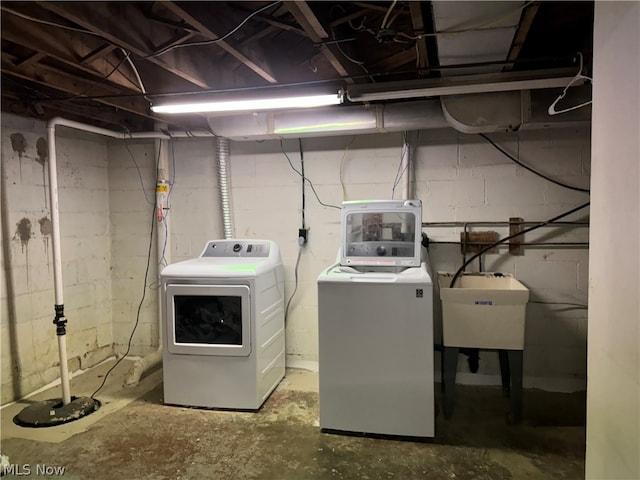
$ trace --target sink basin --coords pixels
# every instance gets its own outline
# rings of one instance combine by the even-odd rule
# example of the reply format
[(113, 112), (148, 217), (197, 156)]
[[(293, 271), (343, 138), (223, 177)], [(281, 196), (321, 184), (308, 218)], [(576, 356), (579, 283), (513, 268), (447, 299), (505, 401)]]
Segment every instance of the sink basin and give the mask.
[(449, 347), (461, 347), (514, 350), (524, 350), (524, 341), (526, 305), (529, 298), (529, 290), (510, 274), (490, 273), (470, 273), (459, 276), (453, 289), (449, 287), (453, 277), (452, 273), (438, 272), (438, 278), (442, 305), (443, 345)]

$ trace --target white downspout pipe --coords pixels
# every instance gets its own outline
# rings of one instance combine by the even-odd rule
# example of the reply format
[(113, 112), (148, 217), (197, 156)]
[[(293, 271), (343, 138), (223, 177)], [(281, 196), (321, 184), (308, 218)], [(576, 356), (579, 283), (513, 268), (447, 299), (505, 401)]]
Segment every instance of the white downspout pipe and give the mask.
[(60, 232), (57, 171), (56, 143), (55, 130), (57, 126), (64, 126), (83, 131), (118, 139), (137, 138), (142, 138), (168, 140), (173, 137), (202, 136), (212, 136), (211, 132), (201, 132), (189, 135), (185, 132), (177, 132), (170, 135), (159, 132), (151, 132), (127, 133), (117, 132), (57, 117), (50, 120), (47, 125), (48, 140), (49, 186), (52, 227), (52, 250), (54, 270), (55, 315), (56, 332), (58, 339), (61, 384), (63, 405), (68, 405), (71, 401), (66, 340), (66, 326), (67, 320), (64, 314), (64, 302)]

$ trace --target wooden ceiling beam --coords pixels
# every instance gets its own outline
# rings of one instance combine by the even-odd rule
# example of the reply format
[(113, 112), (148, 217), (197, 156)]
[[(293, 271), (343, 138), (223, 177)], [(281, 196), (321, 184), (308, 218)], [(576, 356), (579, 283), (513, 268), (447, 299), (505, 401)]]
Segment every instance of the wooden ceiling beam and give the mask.
[[(67, 31), (61, 31), (55, 27), (44, 25), (39, 25), (35, 28), (24, 20), (11, 14), (4, 14), (1, 37), (5, 40), (25, 47), (42, 54), (41, 58), (50, 57), (74, 68), (96, 77), (104, 77), (110, 73), (119, 60), (114, 63), (110, 62), (104, 57), (117, 47), (104, 45), (104, 41), (99, 39), (81, 39), (78, 33)], [(135, 78), (122, 72), (126, 67), (112, 73), (109, 78), (109, 82), (132, 91), (139, 91)], [(89, 44), (96, 42), (102, 45), (96, 49)]]
[(331, 28), (350, 22), (353, 20), (367, 15), (368, 11), (369, 10), (363, 9), (356, 12), (344, 16), (333, 21), (329, 24)]
[[(270, 15), (262, 13), (253, 16), (252, 20), (258, 21), (264, 23), (281, 30), (297, 34), (304, 37), (307, 37), (306, 32), (297, 26), (274, 15)], [(240, 10), (247, 14), (253, 13), (251, 10), (238, 4), (230, 3), (230, 7)]]
[(355, 83), (348, 76), (356, 74), (346, 67), (339, 58), (340, 54), (335, 45), (327, 45), (322, 43), (330, 37), (311, 9), (306, 1), (285, 1), (284, 4), (314, 44), (318, 44), (320, 51), (325, 57), (333, 68), (341, 77), (345, 77), (346, 83)]
[(103, 43), (102, 45), (86, 54), (81, 58), (80, 63), (87, 64), (92, 64), (95, 60), (106, 57), (108, 55), (118, 47), (114, 45), (109, 43)]
[(38, 63), (41, 60), (47, 56), (44, 53), (40, 52), (35, 52), (22, 60), (16, 61), (16, 66), (22, 66), (22, 67), (30, 65), (34, 63)]
[[(141, 58), (153, 63), (201, 88), (209, 88), (209, 84), (205, 79), (201, 70), (197, 67), (193, 58), (176, 51), (160, 56), (152, 56), (149, 52), (155, 48), (149, 44), (150, 39), (143, 36), (143, 32), (127, 27), (131, 25), (148, 25), (148, 20), (136, 7), (136, 3), (120, 2), (59, 2), (37, 1), (40, 6), (64, 18), (77, 24)], [(114, 15), (127, 16), (126, 21), (118, 22), (114, 19)], [(119, 13), (108, 9), (120, 9)], [(157, 44), (166, 42), (158, 40)]]
[[(3, 52), (2, 57), (2, 72), (21, 79), (37, 83), (72, 96), (76, 96), (80, 99), (90, 92), (94, 95), (111, 95), (115, 92), (106, 85), (67, 73), (53, 67), (42, 64), (17, 65), (15, 57)], [(155, 118), (150, 115), (148, 101), (141, 97), (130, 97), (124, 98), (106, 97), (92, 100), (112, 107), (149, 118)]]
[(370, 68), (373, 72), (379, 72), (390, 71), (400, 67), (407, 64), (414, 62), (416, 57), (415, 52), (410, 49), (407, 49), (385, 58), (371, 65)]
[[(259, 62), (251, 59), (250, 56), (236, 48), (226, 41), (222, 40), (214, 44), (225, 51), (265, 80), (269, 83), (273, 84), (279, 83), (267, 66), (267, 62), (262, 57)], [(192, 14), (174, 2), (166, 2), (162, 5), (197, 30), (200, 35), (209, 40), (215, 40), (221, 37)], [(252, 51), (252, 56), (257, 54)]]
[[(527, 7), (522, 14), (522, 16), (507, 57), (507, 61), (515, 61), (518, 57), (526, 40), (536, 15), (540, 6), (540, 2), (534, 2)], [(512, 71), (514, 64), (509, 64), (503, 68), (503, 71)]]
[(420, 1), (413, 1), (409, 3), (411, 20), (415, 36), (420, 37), (416, 39), (416, 66), (420, 75), (425, 75), (427, 72), (428, 62), (426, 38), (422, 36), (425, 32), (425, 28), (422, 9)]

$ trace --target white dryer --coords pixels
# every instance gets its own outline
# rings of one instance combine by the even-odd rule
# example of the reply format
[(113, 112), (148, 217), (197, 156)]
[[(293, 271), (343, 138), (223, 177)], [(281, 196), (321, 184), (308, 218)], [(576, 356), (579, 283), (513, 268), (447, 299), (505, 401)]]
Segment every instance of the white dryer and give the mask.
[(284, 299), (284, 273), (279, 248), (273, 241), (263, 240), (225, 239), (208, 241), (200, 257), (166, 266), (161, 273), (161, 282), (163, 329), (163, 362), (164, 402), (168, 404), (203, 407), (256, 410), (261, 406), (285, 375)]

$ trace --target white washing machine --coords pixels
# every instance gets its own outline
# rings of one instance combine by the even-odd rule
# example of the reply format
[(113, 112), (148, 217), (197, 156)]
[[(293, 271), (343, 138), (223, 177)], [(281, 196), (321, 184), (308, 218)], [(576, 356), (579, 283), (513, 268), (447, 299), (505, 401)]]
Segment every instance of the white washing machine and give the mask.
[(407, 268), (398, 273), (386, 272), (364, 272), (350, 267), (336, 266), (323, 271), (318, 278), (320, 427), (324, 429), (378, 434), (421, 437), (433, 437), (435, 420), (434, 400), (433, 307), (433, 284), (425, 263), (420, 266)]
[(319, 379), (320, 428), (330, 430), (415, 437), (433, 437), (435, 432), (433, 326), (433, 282), (425, 262), (421, 260), (421, 203), (417, 200), (407, 201), (379, 201), (345, 202), (342, 213), (342, 244), (338, 262), (325, 270), (318, 276)]
[(162, 312), (164, 329), (163, 362), (164, 402), (170, 404), (211, 408), (258, 410), (285, 375), (284, 299), (284, 274), (279, 248), (274, 242), (265, 240), (226, 239), (208, 241), (200, 257), (166, 266), (161, 273)]

